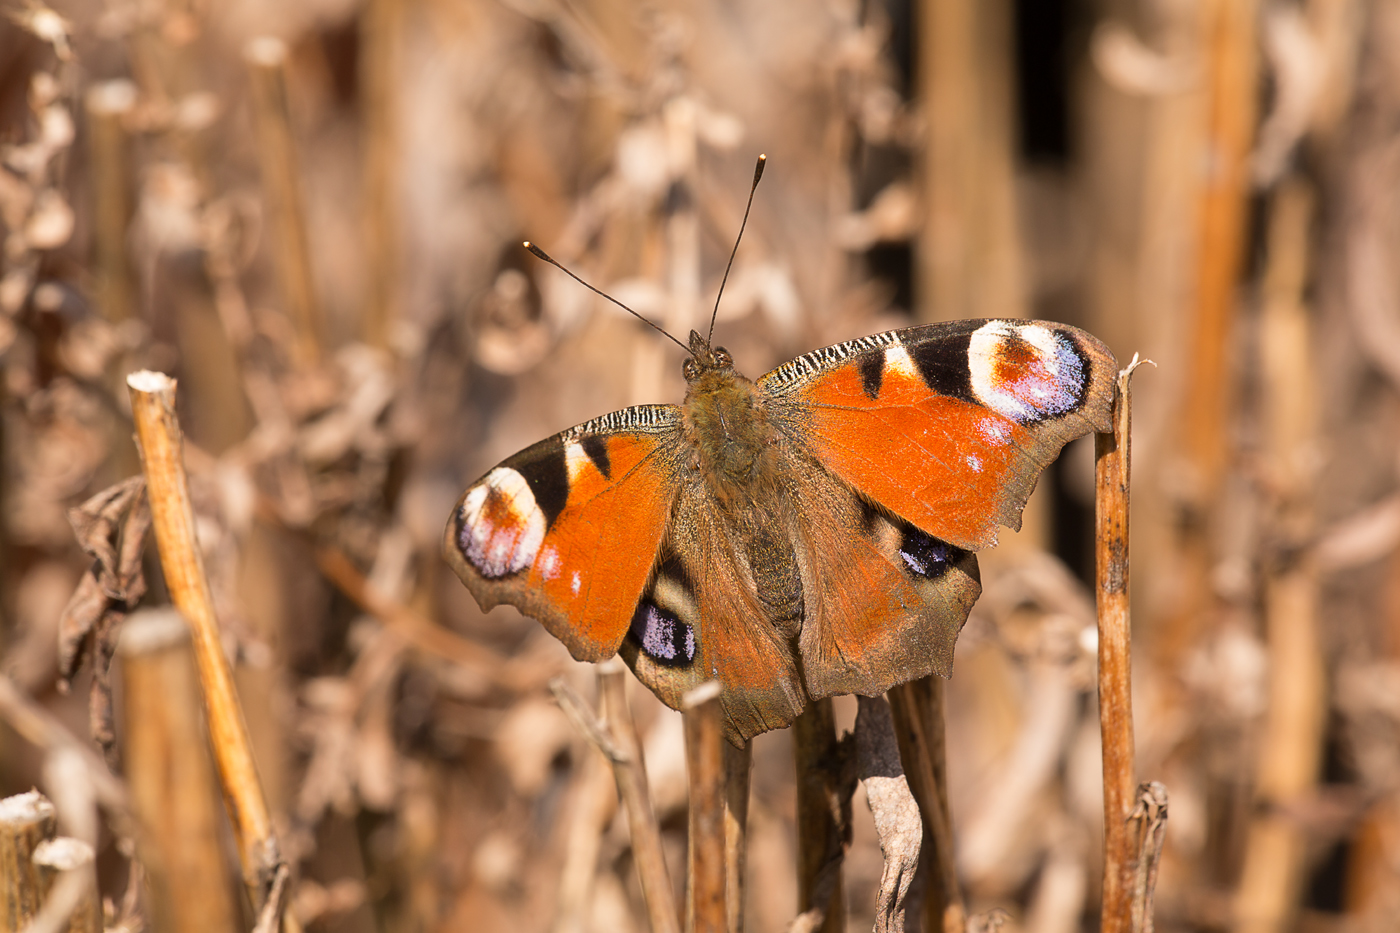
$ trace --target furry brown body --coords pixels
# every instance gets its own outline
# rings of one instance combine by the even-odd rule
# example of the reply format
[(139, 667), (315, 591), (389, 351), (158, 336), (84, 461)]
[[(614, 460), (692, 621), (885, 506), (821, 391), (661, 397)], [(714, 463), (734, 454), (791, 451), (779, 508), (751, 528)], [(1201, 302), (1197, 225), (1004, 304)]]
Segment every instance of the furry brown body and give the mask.
[(693, 356), (683, 369), (689, 386), (682, 408), (683, 433), (692, 453), (692, 467), (719, 506), (733, 548), (754, 582), (768, 621), (789, 637), (795, 637), (800, 627), (803, 588), (796, 556), (791, 543), (790, 501), (784, 476), (778, 433), (769, 418), (768, 406), (754, 383), (734, 369), (731, 355), (722, 347), (712, 348), (693, 330), (689, 341)]

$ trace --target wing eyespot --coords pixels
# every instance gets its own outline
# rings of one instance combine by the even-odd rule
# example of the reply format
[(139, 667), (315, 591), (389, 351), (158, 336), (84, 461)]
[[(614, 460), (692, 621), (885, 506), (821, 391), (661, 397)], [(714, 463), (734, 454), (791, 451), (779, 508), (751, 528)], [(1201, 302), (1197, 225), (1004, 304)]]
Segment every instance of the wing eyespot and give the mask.
[(664, 667), (684, 667), (694, 663), (696, 652), (696, 641), (694, 629), (672, 612), (660, 606), (648, 598), (640, 601), (631, 621), (628, 635), (636, 642), (641, 652), (656, 663)]

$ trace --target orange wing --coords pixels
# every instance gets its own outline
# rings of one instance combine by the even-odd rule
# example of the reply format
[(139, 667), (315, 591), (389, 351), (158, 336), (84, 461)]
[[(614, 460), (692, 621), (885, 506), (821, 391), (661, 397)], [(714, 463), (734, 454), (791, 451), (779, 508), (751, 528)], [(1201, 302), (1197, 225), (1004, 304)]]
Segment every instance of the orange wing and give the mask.
[(1089, 334), (1061, 324), (996, 320), (936, 324), (872, 336), (810, 353), (769, 373), (759, 382), (784, 433), (784, 457), (792, 474), (797, 522), (792, 534), (802, 568), (806, 612), (799, 641), (805, 689), (812, 698), (850, 692), (875, 695), (894, 685), (932, 673), (951, 674), (954, 642), (981, 588), (974, 551), (995, 543), (998, 525), (1019, 527), (1021, 511), (1041, 472), (1069, 439), (1109, 427), (1117, 365), (1109, 351)]
[(1109, 350), (1087, 333), (1059, 323), (991, 320), (928, 325), (863, 338), (806, 355), (769, 373), (759, 382), (794, 437), (827, 468), (870, 499), (934, 537), (970, 551), (995, 544), (998, 524), (1019, 528), (1020, 513), (1041, 472), (1069, 440), (1095, 430), (1108, 430), (1117, 365)]
[(654, 566), (677, 491), (675, 458), (679, 449), (680, 411), (673, 406), (643, 406), (615, 412), (556, 435), (508, 458), (467, 489), (452, 512), (444, 540), (445, 558), (485, 610), (506, 602), (543, 623), (580, 660), (602, 660), (615, 654)]

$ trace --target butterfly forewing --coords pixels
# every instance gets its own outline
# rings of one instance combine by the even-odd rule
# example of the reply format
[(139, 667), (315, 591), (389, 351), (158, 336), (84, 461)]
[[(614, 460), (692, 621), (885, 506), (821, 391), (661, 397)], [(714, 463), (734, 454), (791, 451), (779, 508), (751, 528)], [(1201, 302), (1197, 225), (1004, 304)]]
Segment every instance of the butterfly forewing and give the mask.
[(1083, 331), (1056, 323), (993, 320), (936, 324), (885, 333), (820, 350), (783, 365), (759, 380), (780, 418), (821, 463), (864, 495), (932, 536), (971, 551), (995, 544), (998, 524), (1019, 528), (1021, 511), (1041, 472), (1067, 441), (1096, 429), (1107, 430), (1117, 364), (1106, 347)]
[(619, 411), (558, 434), (507, 459), (467, 489), (455, 507), (443, 547), (449, 563), (485, 610), (506, 602), (543, 623), (579, 660), (601, 660), (616, 653), (655, 562), (675, 496), (680, 413), (674, 406), (645, 406)]

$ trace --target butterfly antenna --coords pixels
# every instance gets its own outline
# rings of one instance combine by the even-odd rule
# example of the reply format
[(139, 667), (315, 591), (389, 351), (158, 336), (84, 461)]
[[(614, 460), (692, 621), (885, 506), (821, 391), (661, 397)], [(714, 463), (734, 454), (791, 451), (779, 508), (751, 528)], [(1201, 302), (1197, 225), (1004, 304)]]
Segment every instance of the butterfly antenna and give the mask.
[(536, 245), (529, 241), (524, 241), (523, 246), (538, 258), (556, 267), (587, 288), (621, 308), (659, 332), (682, 348), (688, 354), (692, 353), (690, 349), (676, 338), (654, 322), (584, 280), (555, 260)]
[(707, 339), (707, 345), (712, 337), (720, 301), (729, 274), (733, 264), (747, 221), (756, 189), (761, 179), (766, 163), (766, 154), (760, 154), (757, 161), (752, 184), (740, 230), (731, 253), (717, 296)]

